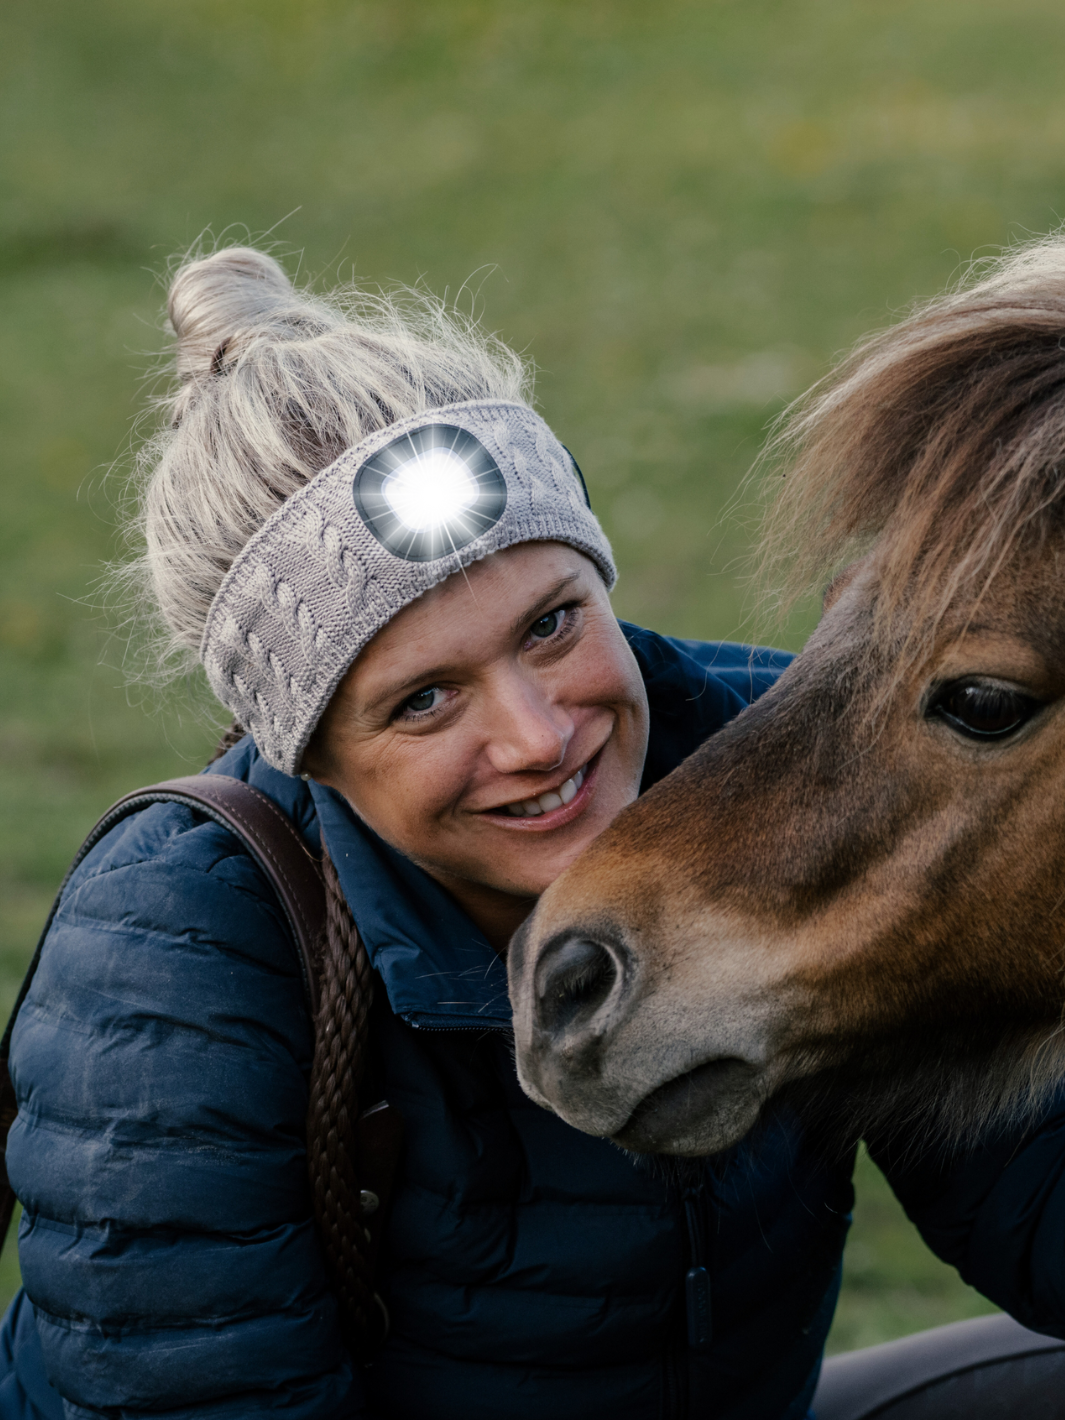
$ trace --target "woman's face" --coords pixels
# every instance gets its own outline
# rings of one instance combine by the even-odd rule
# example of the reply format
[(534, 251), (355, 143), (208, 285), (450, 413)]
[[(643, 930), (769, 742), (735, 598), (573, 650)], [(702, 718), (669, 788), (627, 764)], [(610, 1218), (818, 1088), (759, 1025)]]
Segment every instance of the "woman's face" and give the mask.
[(647, 745), (648, 705), (639, 669), (611, 611), (605, 588), (591, 560), (561, 543), (525, 543), (494, 554), (446, 580), (398, 613), (364, 649), (333, 697), (306, 758), (315, 778), (339, 790), (371, 829), (446, 885), (478, 919), (495, 896), (528, 900), (540, 894), (637, 794)]

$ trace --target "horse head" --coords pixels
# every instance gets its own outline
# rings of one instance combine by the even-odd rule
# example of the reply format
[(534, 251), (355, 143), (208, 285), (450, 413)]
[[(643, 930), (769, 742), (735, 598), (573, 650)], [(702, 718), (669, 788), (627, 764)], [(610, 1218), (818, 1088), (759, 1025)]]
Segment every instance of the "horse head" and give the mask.
[(637, 1151), (698, 1156), (725, 1148), (747, 1133), (774, 1099), (818, 1109), (846, 1130), (932, 1125), (959, 1136), (1001, 1112), (1035, 1105), (1065, 1069), (1061, 1028), (1065, 926), (1065, 242), (1054, 240), (1011, 257), (980, 282), (937, 302), (859, 349), (836, 377), (793, 414), (776, 444), (792, 456), (785, 526), (823, 559), (860, 543), (860, 554), (831, 585), (813, 638), (773, 688), (628, 809), (550, 889), (511, 946), (509, 965), (520, 1078), (527, 1093), (577, 1127)]

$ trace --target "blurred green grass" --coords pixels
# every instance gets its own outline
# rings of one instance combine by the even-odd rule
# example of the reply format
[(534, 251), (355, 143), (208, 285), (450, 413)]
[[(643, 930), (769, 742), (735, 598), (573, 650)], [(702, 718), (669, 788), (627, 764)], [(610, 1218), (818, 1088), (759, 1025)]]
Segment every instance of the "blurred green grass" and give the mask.
[[(541, 407), (580, 461), (623, 568), (617, 610), (668, 632), (708, 637), (748, 634), (739, 569), (752, 532), (749, 516), (725, 518), (770, 417), (861, 332), (951, 279), (970, 255), (1055, 224), (1065, 208), (1065, 10), (1046, 0), (639, 0), (230, 0), (223, 6), (203, 0), (8, 0), (0, 14), (0, 418), (3, 430), (0, 519), (0, 1008), (9, 1000), (68, 857), (100, 810), (124, 789), (200, 764), (214, 736), (183, 693), (165, 704), (123, 685), (121, 639), (109, 635), (92, 591), (100, 560), (115, 554), (114, 509), (142, 375), (158, 348), (159, 273), (200, 231), (274, 233), (294, 266), (320, 279), (418, 282), (456, 294), (538, 362)], [(866, 1159), (833, 1347), (871, 1342), (980, 1310), (981, 1302), (926, 1251)], [(802, 613), (777, 638), (797, 647), (810, 624)]]

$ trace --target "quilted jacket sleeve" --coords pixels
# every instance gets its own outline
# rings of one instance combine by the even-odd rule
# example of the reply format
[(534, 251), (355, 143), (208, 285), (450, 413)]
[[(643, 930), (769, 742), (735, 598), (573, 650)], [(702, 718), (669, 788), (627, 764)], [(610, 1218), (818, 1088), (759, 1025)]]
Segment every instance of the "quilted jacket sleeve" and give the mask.
[(900, 1142), (870, 1150), (932, 1250), (957, 1268), (962, 1278), (1029, 1328), (1065, 1337), (1065, 1093), (1063, 1089), (1035, 1129), (999, 1129), (965, 1152), (949, 1154), (931, 1149), (918, 1159)]
[(358, 1383), (346, 1361), (310, 1218), (303, 1134), (312, 1039), (295, 952), (265, 879), (231, 834), (178, 805), (156, 805), (117, 826), (85, 860), (66, 891), (13, 1038), (12, 1065), (20, 1111), (7, 1147), (11, 1180), (25, 1207), (19, 1246), (25, 1288), (34, 1305), (48, 1377), (73, 1417), (157, 1414), (201, 1420), (283, 1413), (292, 1420), (330, 1420), (362, 1414)]

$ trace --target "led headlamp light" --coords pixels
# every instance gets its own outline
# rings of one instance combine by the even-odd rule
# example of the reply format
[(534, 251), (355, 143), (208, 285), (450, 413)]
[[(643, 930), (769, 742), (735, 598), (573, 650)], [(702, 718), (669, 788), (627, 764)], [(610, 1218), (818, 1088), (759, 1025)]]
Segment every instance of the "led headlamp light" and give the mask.
[(397, 438), (366, 461), (355, 476), (352, 492), (358, 513), (373, 536), (391, 553), (410, 562), (426, 562), (462, 549), (500, 521), (507, 504), (507, 486), (501, 471), (481, 443), (470, 432), (448, 424), (431, 424)]

